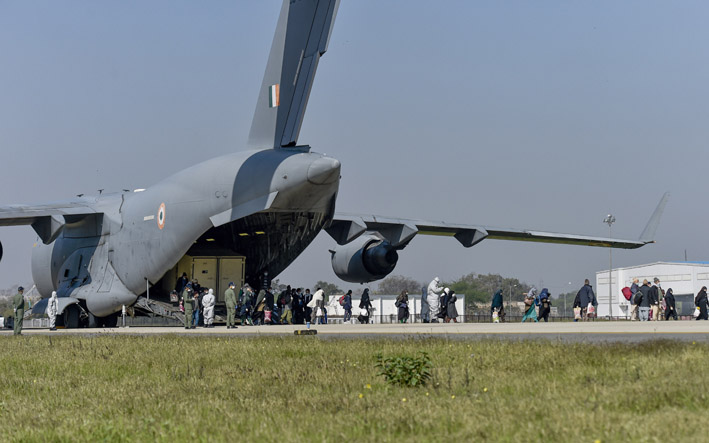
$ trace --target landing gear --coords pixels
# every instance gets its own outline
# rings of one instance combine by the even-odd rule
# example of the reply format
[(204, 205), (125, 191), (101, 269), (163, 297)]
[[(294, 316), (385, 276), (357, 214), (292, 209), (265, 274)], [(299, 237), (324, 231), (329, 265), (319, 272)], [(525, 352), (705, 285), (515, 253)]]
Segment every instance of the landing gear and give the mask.
[(113, 328), (117, 326), (118, 320), (118, 314), (117, 313), (104, 317), (99, 317), (92, 314), (88, 314), (88, 327), (93, 328)]
[(104, 327), (109, 328), (114, 328), (117, 326), (118, 322), (118, 313), (108, 316), (103, 318), (103, 321)]
[(63, 315), (63, 319), (64, 327), (68, 329), (78, 328), (80, 325), (80, 312), (79, 308), (75, 305), (69, 305), (64, 311)]

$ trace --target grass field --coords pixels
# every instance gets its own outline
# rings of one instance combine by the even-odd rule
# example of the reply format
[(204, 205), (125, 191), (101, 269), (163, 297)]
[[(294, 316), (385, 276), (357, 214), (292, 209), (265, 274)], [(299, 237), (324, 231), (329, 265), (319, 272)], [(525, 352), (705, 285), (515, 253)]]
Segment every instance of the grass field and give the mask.
[[(596, 345), (543, 342), (473, 341), (435, 339), (367, 340), (361, 339), (323, 340), (313, 337), (247, 338), (163, 336), (23, 337), (0, 336), (0, 438), (4, 441), (226, 441), (244, 440), (289, 441), (436, 441), (706, 441), (705, 420), (709, 405), (703, 373), (709, 361), (708, 345), (659, 341), (638, 345), (605, 344)], [(376, 356), (415, 355), (419, 351), (428, 352), (433, 362), (433, 380), (423, 388), (389, 387), (375, 368)]]

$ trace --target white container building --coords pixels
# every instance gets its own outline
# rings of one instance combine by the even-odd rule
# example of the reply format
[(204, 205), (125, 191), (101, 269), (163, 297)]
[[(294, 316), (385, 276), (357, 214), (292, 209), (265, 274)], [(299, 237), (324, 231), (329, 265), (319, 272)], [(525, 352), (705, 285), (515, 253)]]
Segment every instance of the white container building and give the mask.
[[(693, 301), (695, 296), (702, 286), (709, 286), (709, 262), (657, 262), (642, 265), (618, 268), (612, 270), (612, 280), (610, 292), (610, 311), (613, 317), (630, 318), (630, 303), (622, 294), (622, 288), (631, 286), (634, 278), (638, 278), (640, 285), (646, 278), (651, 284), (655, 277), (659, 278), (661, 288), (665, 290), (672, 288), (677, 304), (678, 315), (692, 315), (694, 307)], [(598, 304), (598, 317), (607, 317), (609, 313), (609, 274), (608, 270), (596, 272), (596, 283), (594, 289)]]

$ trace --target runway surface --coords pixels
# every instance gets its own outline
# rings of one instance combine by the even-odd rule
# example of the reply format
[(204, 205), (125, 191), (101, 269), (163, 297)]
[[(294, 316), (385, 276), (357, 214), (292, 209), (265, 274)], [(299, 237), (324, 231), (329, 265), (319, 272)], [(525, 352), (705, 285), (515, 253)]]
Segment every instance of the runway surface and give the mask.
[[(508, 339), (512, 340), (541, 339), (569, 342), (638, 342), (663, 339), (687, 341), (709, 342), (709, 321), (615, 322), (598, 321), (585, 323), (563, 322), (541, 323), (505, 323), (497, 324), (485, 323), (431, 324), (379, 324), (361, 325), (341, 324), (312, 326), (317, 332), (318, 338), (360, 338), (364, 337), (401, 338), (414, 338), (435, 337), (468, 340), (491, 339)], [(250, 326), (228, 329), (224, 326), (187, 330), (181, 327), (145, 327), (80, 329), (51, 331), (44, 329), (23, 329), (23, 335), (86, 335), (90, 336), (103, 335), (139, 335), (172, 334), (198, 336), (223, 336), (246, 337), (269, 336), (292, 336), (296, 330), (306, 330), (304, 325), (275, 325), (271, 326)], [(3, 330), (0, 334), (11, 335), (13, 331)]]

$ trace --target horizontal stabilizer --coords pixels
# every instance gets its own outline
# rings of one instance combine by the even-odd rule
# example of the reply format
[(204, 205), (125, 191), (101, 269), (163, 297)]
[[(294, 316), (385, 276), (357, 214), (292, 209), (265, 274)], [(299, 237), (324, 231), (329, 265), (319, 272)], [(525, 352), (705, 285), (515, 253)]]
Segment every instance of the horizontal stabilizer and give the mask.
[(22, 205), (0, 206), (0, 226), (8, 226), (31, 225), (45, 245), (53, 242), (60, 234), (66, 223), (71, 223), (77, 221), (83, 217), (98, 214), (95, 210), (85, 205), (71, 202), (61, 203), (38, 205)]

